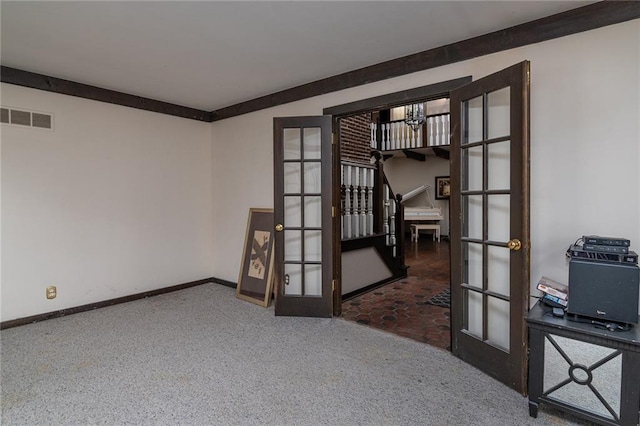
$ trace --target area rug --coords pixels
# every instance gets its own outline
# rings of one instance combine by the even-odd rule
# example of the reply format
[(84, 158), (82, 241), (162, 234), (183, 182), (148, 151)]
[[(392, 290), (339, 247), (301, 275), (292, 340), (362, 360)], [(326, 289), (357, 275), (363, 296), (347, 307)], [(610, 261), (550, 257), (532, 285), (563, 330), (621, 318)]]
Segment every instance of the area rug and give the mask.
[(434, 296), (425, 302), (425, 303), (437, 306), (448, 308), (450, 308), (450, 289), (447, 289), (442, 292)]

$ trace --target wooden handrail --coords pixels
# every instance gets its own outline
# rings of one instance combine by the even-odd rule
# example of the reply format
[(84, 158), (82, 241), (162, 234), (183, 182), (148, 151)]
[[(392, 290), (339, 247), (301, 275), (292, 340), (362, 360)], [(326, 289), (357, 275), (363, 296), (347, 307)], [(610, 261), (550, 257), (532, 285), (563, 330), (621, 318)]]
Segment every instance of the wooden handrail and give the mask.
[(342, 160), (340, 165), (347, 166), (354, 166), (362, 168), (375, 169), (376, 169), (376, 165), (363, 163), (352, 161)]

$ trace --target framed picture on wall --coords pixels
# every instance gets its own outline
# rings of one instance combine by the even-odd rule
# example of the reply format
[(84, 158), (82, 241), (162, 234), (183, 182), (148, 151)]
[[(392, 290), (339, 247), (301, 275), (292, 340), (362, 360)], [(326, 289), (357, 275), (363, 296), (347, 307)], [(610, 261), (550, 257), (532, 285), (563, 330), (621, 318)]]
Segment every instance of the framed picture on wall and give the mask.
[(435, 176), (435, 199), (449, 199), (450, 195), (451, 188), (450, 181), (450, 176)]
[(250, 208), (241, 266), (237, 287), (236, 296), (241, 299), (267, 307), (270, 301), (273, 283), (274, 227), (274, 218), (273, 209)]

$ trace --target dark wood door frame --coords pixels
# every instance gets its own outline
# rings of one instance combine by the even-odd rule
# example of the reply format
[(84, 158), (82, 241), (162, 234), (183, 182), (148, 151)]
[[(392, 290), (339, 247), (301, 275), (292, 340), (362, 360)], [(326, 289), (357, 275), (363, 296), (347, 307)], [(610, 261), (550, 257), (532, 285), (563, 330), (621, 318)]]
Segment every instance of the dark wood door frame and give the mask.
[[(333, 162), (334, 190), (333, 206), (340, 206), (340, 166), (339, 161), (341, 157), (339, 135), (339, 120), (344, 117), (361, 113), (391, 108), (417, 102), (423, 102), (448, 97), (451, 91), (472, 81), (471, 75), (420, 87), (392, 93), (326, 108), (323, 111), (323, 115), (333, 115), (333, 158), (338, 160)], [(341, 275), (341, 255), (340, 218), (339, 212), (335, 212), (334, 221), (333, 254), (335, 286), (333, 297), (333, 316), (341, 315), (342, 288)]]
[(335, 106), (323, 109), (323, 115), (331, 115), (335, 118), (340, 118), (361, 113), (377, 110), (386, 109), (413, 103), (427, 101), (441, 98), (448, 97), (451, 90), (458, 88), (472, 81), (472, 76), (467, 76), (458, 78), (424, 86), (365, 99)]
[(475, 37), (376, 64), (305, 84), (216, 110), (211, 112), (213, 122), (243, 114), (321, 95), (434, 68), (553, 39), (635, 19), (640, 18), (640, 1), (601, 1), (595, 3)]

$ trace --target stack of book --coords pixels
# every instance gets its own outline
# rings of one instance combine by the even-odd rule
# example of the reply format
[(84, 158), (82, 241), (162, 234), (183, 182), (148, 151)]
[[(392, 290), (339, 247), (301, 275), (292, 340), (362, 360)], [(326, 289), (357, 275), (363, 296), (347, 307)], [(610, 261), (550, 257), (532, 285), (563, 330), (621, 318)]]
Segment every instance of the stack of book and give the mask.
[(568, 301), (568, 287), (565, 285), (552, 280), (543, 276), (537, 284), (537, 289), (543, 292), (542, 302), (554, 307), (566, 308)]

